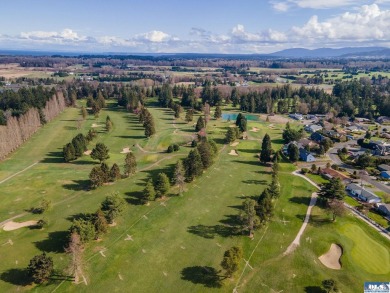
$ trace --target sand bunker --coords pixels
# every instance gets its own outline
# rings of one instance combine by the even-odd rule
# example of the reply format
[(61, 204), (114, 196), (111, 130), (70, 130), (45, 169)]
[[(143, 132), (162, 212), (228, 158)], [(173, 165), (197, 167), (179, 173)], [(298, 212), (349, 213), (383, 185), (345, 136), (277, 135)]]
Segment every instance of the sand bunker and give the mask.
[(131, 151), (129, 147), (125, 147), (127, 148), (123, 148), (122, 152), (119, 152), (123, 154), (124, 154), (132, 152)]
[(240, 144), (238, 143), (240, 142), (235, 142), (229, 145), (233, 147), (234, 147)]
[(238, 156), (238, 152), (235, 150), (231, 150), (229, 154), (230, 155), (234, 156)]
[(93, 128), (101, 127), (102, 126), (94, 123), (90, 126)]
[(10, 231), (18, 229), (23, 227), (36, 226), (38, 221), (34, 220), (29, 220), (31, 221), (27, 221), (20, 223), (12, 221), (7, 222), (3, 227), (3, 230), (6, 231)]
[(93, 150), (88, 150), (83, 153), (85, 155), (90, 155), (92, 151)]
[(259, 129), (255, 127), (251, 127), (253, 128), (249, 131), (254, 132), (258, 132), (259, 130)]
[(341, 268), (340, 258), (342, 254), (342, 247), (336, 244), (331, 244), (331, 246), (328, 252), (320, 256), (319, 259), (320, 260), (322, 264), (331, 269), (338, 270), (342, 269)]

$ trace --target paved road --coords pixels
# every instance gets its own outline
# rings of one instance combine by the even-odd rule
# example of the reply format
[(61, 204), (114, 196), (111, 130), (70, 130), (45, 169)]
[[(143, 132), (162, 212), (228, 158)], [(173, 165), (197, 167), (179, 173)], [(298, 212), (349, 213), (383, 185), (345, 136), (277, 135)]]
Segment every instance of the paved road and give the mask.
[[(329, 149), (327, 153), (329, 158), (331, 159), (333, 163), (341, 167), (346, 169), (346, 171), (352, 174), (355, 171), (359, 172), (361, 170), (352, 167), (352, 166), (346, 164), (341, 161), (337, 153), (338, 150), (342, 148), (355, 143), (355, 141), (350, 141), (343, 143), (339, 143), (334, 147), (330, 149)], [(361, 179), (376, 187), (378, 189), (384, 192), (389, 193), (390, 193), (390, 187), (374, 179), (367, 175), (361, 175)]]

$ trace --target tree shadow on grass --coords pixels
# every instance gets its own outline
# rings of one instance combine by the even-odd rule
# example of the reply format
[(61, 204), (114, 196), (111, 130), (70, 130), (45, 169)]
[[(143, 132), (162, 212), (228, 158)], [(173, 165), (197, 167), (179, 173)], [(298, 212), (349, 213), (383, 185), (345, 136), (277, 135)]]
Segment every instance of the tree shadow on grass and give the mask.
[(1, 274), (0, 279), (5, 282), (18, 286), (26, 286), (32, 283), (32, 279), (29, 276), (26, 268), (19, 268), (15, 269), (10, 269), (5, 271)]
[(323, 216), (315, 215), (311, 215), (310, 217), (309, 224), (315, 227), (319, 227), (333, 223), (333, 221), (329, 218), (324, 218)]
[(43, 163), (62, 163), (66, 162), (64, 161), (63, 152), (61, 151), (57, 151), (59, 152), (51, 152), (47, 153), (47, 157), (41, 160), (40, 162)]
[(97, 161), (81, 160), (77, 160), (70, 162), (75, 165), (93, 165), (98, 163)]
[(90, 180), (73, 180), (73, 183), (67, 184), (63, 184), (63, 188), (67, 189), (68, 190), (79, 191), (86, 190), (90, 190)]
[(233, 162), (238, 163), (244, 164), (248, 165), (261, 166), (261, 163), (258, 161), (247, 161), (233, 160)]
[(304, 197), (293, 197), (288, 200), (293, 203), (300, 204), (309, 205), (310, 202), (310, 198)]
[(191, 266), (193, 267), (188, 267), (184, 268), (181, 272), (181, 279), (192, 282), (192, 283), (197, 284), (201, 284), (209, 288), (220, 288), (222, 285), (221, 279), (222, 280), (221, 276), (218, 275), (219, 271), (212, 267), (206, 266)]
[(251, 149), (238, 149), (238, 151), (245, 153), (258, 154), (260, 151), (261, 150)]
[(194, 234), (207, 239), (213, 239), (217, 236), (226, 237), (231, 237), (235, 236), (242, 235), (242, 231), (239, 222), (238, 215), (229, 215), (224, 219), (219, 221), (221, 224), (210, 226), (200, 224), (195, 226), (191, 226), (187, 228), (187, 232)]
[(63, 253), (64, 249), (67, 245), (69, 241), (69, 235), (68, 231), (56, 231), (54, 232), (49, 232), (47, 238), (41, 241), (36, 242), (34, 243), (36, 247), (40, 250), (44, 252)]
[(126, 199), (127, 202), (132, 205), (143, 205), (143, 203), (141, 199), (142, 193), (142, 191), (135, 191), (131, 192), (126, 192), (125, 195), (128, 196)]
[(127, 139), (144, 139), (147, 138), (143, 135), (132, 135), (134, 136), (128, 135), (124, 135), (120, 136), (115, 136), (115, 137)]
[(318, 286), (307, 286), (303, 289), (306, 290), (303, 292), (308, 293), (326, 293), (326, 291), (320, 287)]
[(248, 184), (252, 184), (267, 185), (269, 182), (267, 180), (263, 180), (249, 179), (251, 180), (246, 180), (242, 181), (243, 183)]

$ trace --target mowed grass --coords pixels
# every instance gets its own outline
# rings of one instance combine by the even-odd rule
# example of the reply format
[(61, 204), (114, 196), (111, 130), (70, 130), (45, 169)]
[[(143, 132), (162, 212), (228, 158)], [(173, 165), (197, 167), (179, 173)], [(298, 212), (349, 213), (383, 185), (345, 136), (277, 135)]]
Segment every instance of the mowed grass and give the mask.
[[(1, 221), (8, 218), (39, 202), (44, 197), (52, 200), (54, 208), (43, 216), (49, 221), (49, 227), (42, 230), (21, 229), (9, 232), (0, 231), (0, 264), (0, 292), (8, 292), (32, 289), (23, 282), (24, 269), (33, 256), (44, 251), (54, 258), (56, 271), (61, 273), (70, 259), (64, 252), (67, 234), (73, 216), (86, 212), (94, 212), (108, 193), (116, 191), (127, 200), (128, 205), (124, 214), (101, 240), (90, 243), (84, 250), (85, 274), (88, 284), (76, 285), (57, 277), (45, 285), (35, 287), (36, 291), (51, 292), (103, 292), (109, 290), (120, 292), (199, 292), (212, 291), (231, 292), (237, 286), (238, 292), (272, 292), (277, 289), (286, 292), (303, 292), (307, 286), (318, 286), (324, 278), (332, 277), (341, 283), (346, 279), (346, 285), (341, 285), (343, 292), (361, 292), (359, 280), (365, 277), (375, 280), (386, 279), (387, 275), (379, 275), (362, 271), (354, 259), (343, 256), (343, 270), (334, 272), (313, 261), (329, 248), (331, 242), (341, 243), (347, 250), (347, 238), (339, 228), (339, 223), (351, 222), (355, 225), (365, 225), (349, 217), (330, 223), (324, 221), (330, 217), (321, 209), (316, 207), (314, 220), (302, 238), (302, 245), (291, 255), (283, 257), (283, 253), (295, 237), (301, 226), (313, 188), (308, 182), (290, 173), (296, 168), (288, 163), (282, 162), (279, 176), (283, 195), (275, 202), (275, 214), (270, 224), (256, 232), (253, 241), (245, 235), (236, 235), (234, 228), (242, 201), (247, 197), (257, 198), (270, 181), (270, 168), (259, 163), (257, 157), (264, 134), (269, 132), (274, 150), (281, 147), (281, 127), (271, 128), (264, 122), (248, 122), (248, 129), (259, 127), (259, 132), (249, 134), (249, 140), (242, 141), (235, 147), (223, 146), (223, 137), (230, 123), (211, 119), (208, 125), (209, 137), (216, 139), (221, 151), (213, 166), (188, 186), (183, 196), (176, 195), (175, 187), (165, 201), (152, 202), (149, 206), (140, 204), (139, 197), (147, 179), (161, 171), (169, 173), (178, 159), (184, 157), (190, 148), (183, 145), (178, 153), (163, 153), (167, 144), (176, 141), (184, 144), (193, 134), (193, 125), (185, 123), (181, 118), (174, 123), (173, 114), (171, 110), (149, 107), (156, 121), (157, 135), (151, 139), (144, 139), (143, 129), (135, 116), (112, 105), (104, 110), (98, 119), (90, 118), (81, 126), (84, 134), (93, 123), (103, 124), (108, 113), (115, 126), (109, 134), (99, 127), (99, 137), (92, 143), (103, 142), (110, 148), (109, 166), (115, 162), (123, 166), (124, 154), (119, 154), (124, 147), (130, 147), (139, 162), (139, 171), (133, 176), (95, 190), (87, 190), (89, 172), (95, 163), (87, 155), (70, 164), (62, 163), (58, 153), (64, 144), (80, 131), (73, 128), (79, 115), (79, 109), (68, 109), (57, 119), (41, 130), (8, 160), (0, 163), (1, 177), (7, 177), (13, 173), (5, 171), (8, 167), (18, 172), (37, 160), (38, 164), (0, 185), (4, 202), (0, 209)], [(213, 269), (218, 273), (224, 250), (234, 245), (241, 246), (253, 270), (241, 263), (239, 271), (234, 278), (224, 280), (221, 285), (208, 274)], [(388, 253), (388, 244), (367, 227), (362, 227), (368, 237), (381, 245)], [(41, 218), (27, 213), (20, 221)], [(233, 148), (237, 149), (239, 156), (227, 155)], [(143, 147), (144, 151), (138, 149), (137, 144)], [(6, 244), (11, 238), (13, 245)], [(314, 241), (307, 241), (307, 236)]]
[(366, 234), (359, 226), (348, 223), (341, 227), (341, 230), (346, 237), (353, 242), (351, 251), (345, 255), (352, 257), (354, 262), (359, 265), (361, 269), (374, 274), (386, 274), (390, 272), (390, 266), (389, 251), (384, 247), (375, 241)]

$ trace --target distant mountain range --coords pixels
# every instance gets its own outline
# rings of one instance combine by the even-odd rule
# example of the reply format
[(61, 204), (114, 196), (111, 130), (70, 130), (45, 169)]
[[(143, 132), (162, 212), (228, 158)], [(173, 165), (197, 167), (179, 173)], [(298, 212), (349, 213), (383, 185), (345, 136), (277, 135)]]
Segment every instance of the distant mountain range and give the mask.
[(296, 48), (288, 49), (269, 54), (269, 56), (287, 58), (331, 58), (331, 57), (335, 58), (339, 57), (340, 58), (367, 57), (374, 58), (372, 57), (389, 58), (390, 56), (390, 49), (385, 47), (348, 47), (344, 48), (335, 49), (331, 48), (325, 48), (313, 49), (313, 50), (301, 48)]
[(152, 58), (159, 58), (163, 59), (170, 58), (180, 58), (188, 59), (211, 58), (240, 59), (266, 59), (270, 58), (274, 59), (283, 58), (348, 58), (380, 58), (385, 59), (390, 58), (390, 48), (382, 47), (347, 47), (338, 49), (328, 48), (309, 49), (301, 48), (295, 48), (287, 49), (268, 54), (233, 54), (211, 53), (140, 53), (120, 52), (75, 52), (57, 51), (9, 50), (0, 50), (0, 55), (17, 56), (92, 56), (135, 56), (142, 56)]

